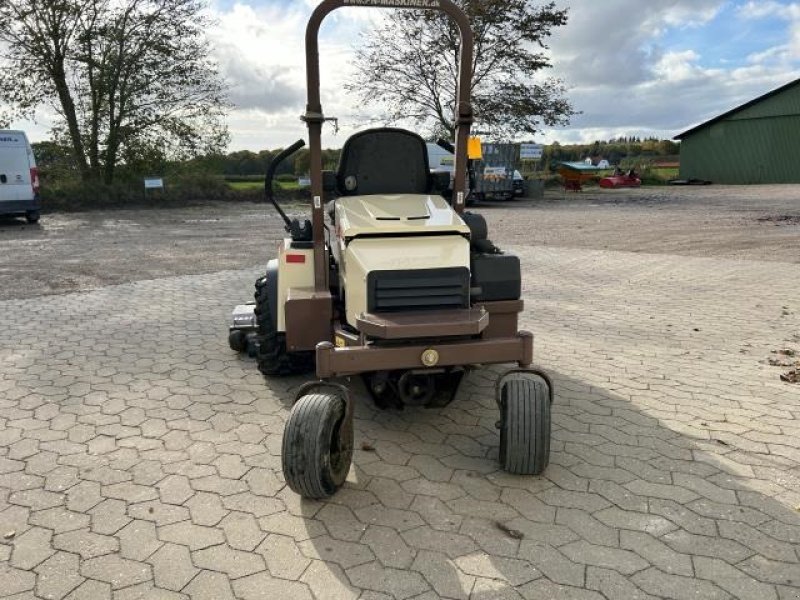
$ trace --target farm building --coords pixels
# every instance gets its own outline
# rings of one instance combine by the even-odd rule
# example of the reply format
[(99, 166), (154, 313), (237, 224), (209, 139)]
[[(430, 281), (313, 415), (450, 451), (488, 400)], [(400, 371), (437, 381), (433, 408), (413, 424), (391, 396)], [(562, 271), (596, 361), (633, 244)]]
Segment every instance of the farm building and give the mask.
[(726, 184), (800, 183), (800, 78), (782, 87), (676, 136), (681, 141), (680, 174), (681, 179), (699, 179)]

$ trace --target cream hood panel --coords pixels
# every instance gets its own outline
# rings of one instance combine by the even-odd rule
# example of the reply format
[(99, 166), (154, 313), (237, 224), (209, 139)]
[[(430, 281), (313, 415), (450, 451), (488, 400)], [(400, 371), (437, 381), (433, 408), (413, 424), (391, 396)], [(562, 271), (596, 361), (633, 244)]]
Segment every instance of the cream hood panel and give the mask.
[(413, 233), (456, 232), (468, 234), (469, 228), (441, 196), (429, 195), (377, 195), (373, 196), (360, 196), (340, 198), (336, 204), (338, 229), (337, 234), (341, 237), (353, 237), (360, 234), (405, 233)]

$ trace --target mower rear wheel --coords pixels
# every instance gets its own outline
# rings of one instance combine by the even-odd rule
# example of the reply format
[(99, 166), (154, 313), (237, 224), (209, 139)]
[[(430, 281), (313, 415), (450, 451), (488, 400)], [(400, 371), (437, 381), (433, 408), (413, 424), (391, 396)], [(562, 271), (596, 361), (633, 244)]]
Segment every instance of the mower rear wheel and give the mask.
[(259, 370), (266, 376), (286, 376), (306, 373), (314, 369), (314, 354), (310, 352), (292, 353), (287, 351), (285, 333), (278, 332), (274, 324), (267, 286), (266, 278), (261, 278), (256, 283), (255, 304), (255, 311), (258, 332), (256, 358)]
[(541, 378), (512, 379), (502, 387), (500, 406), (501, 413), (499, 458), (502, 468), (509, 473), (521, 475), (539, 475), (545, 470), (549, 462), (551, 427), (551, 411), (549, 385)]
[(304, 498), (313, 499), (323, 499), (331, 497), (344, 483), (351, 465), (353, 450), (353, 427), (345, 423), (346, 415), (345, 401), (337, 395), (325, 394), (310, 394), (299, 399), (292, 409), (285, 425), (282, 446), (282, 467), (285, 480), (289, 487)]

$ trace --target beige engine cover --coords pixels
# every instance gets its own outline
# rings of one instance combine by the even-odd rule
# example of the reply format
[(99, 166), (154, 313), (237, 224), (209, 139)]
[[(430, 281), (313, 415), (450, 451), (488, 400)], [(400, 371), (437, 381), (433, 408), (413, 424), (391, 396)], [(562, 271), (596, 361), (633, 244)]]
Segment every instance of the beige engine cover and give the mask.
[(441, 196), (426, 194), (401, 194), (346, 197), (336, 200), (336, 238), (331, 244), (335, 258), (340, 266), (340, 283), (345, 292), (347, 322), (354, 326), (359, 315), (367, 311), (367, 274), (373, 271), (428, 269), (470, 266), (469, 227)]
[(349, 324), (355, 326), (357, 317), (367, 311), (367, 274), (374, 271), (385, 271), (427, 269), (461, 267), (470, 268), (470, 242), (461, 235), (433, 235), (413, 237), (399, 237), (357, 238), (353, 240), (343, 249), (340, 273), (345, 291), (347, 318)]

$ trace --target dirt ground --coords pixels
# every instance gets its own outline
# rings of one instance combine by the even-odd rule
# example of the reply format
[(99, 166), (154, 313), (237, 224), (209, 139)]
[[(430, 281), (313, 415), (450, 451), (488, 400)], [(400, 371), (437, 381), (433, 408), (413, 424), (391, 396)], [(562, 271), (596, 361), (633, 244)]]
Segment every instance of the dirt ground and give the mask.
[[(106, 285), (178, 275), (210, 273), (262, 264), (275, 254), (275, 246), (283, 234), (280, 220), (267, 205), (211, 203), (179, 209), (146, 209), (44, 214), (40, 225), (31, 226), (18, 219), (0, 218), (0, 299), (22, 298), (98, 288)], [(548, 193), (544, 200), (482, 205), (473, 209), (486, 215), (494, 241), (501, 246), (536, 246), (627, 251), (640, 253), (703, 256), (800, 263), (800, 186), (763, 186), (741, 187), (714, 186), (610, 191), (593, 190), (578, 194)]]

